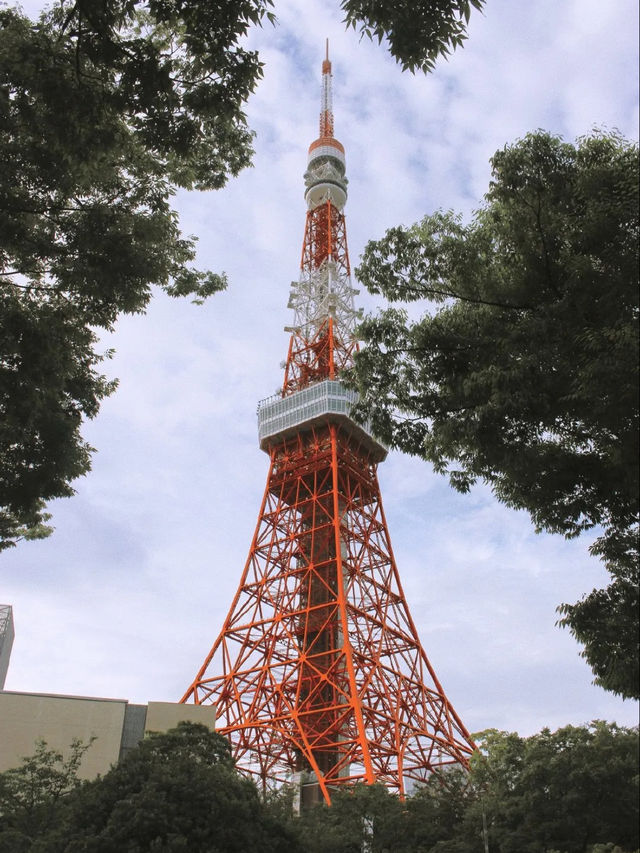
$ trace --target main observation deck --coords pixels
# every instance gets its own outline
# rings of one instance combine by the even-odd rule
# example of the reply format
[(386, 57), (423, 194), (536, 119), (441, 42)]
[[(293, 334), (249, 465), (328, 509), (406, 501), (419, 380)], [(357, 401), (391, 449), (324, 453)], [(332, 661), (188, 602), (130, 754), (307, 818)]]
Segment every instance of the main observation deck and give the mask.
[(275, 395), (258, 402), (258, 431), (260, 447), (266, 452), (274, 445), (304, 428), (326, 422), (338, 423), (366, 446), (376, 462), (383, 461), (387, 454), (387, 449), (372, 435), (368, 424), (364, 425), (357, 424), (350, 416), (351, 407), (358, 399), (357, 392), (348, 388), (338, 380), (324, 380), (285, 397)]

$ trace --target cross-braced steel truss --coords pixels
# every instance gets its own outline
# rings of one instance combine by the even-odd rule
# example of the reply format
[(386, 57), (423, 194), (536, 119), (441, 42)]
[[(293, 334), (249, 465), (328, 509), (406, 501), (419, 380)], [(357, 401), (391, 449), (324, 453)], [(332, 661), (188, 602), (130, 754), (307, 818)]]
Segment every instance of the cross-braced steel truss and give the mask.
[(282, 394), (286, 396), (325, 378), (335, 379), (340, 372), (351, 365), (353, 354), (357, 349), (356, 327), (362, 313), (354, 307), (354, 296), (357, 292), (351, 284), (344, 214), (327, 198), (307, 213), (302, 253), (300, 279), (292, 283), (289, 304), (294, 311), (294, 321), (287, 360)]
[(328, 417), (324, 422), (302, 429), (271, 447), (271, 464), (259, 519), (239, 589), (217, 641), (182, 701), (217, 704), (217, 729), (230, 738), (238, 767), (256, 776), (264, 786), (290, 780), (293, 773), (307, 773), (317, 784), (328, 803), (333, 788), (358, 781), (380, 781), (403, 795), (408, 781), (424, 781), (433, 770), (453, 764), (467, 765), (473, 746), (470, 736), (450, 704), (422, 648), (403, 593), (392, 552), (377, 481), (377, 460), (344, 419), (338, 422)]

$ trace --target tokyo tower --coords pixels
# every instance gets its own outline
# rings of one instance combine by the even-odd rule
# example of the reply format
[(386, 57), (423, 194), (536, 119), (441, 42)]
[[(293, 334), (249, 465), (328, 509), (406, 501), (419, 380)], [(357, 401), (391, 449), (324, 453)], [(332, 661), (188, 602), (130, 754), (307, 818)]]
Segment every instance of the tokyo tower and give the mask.
[(331, 66), (327, 53), (323, 64), (319, 138), (311, 143), (305, 177), (307, 210), (299, 280), (291, 285), (289, 304), (294, 314), (282, 391), (258, 406), (259, 442), (271, 460), (266, 487), (246, 565), (223, 628), (182, 701), (217, 705), (217, 730), (230, 739), (237, 766), (265, 787), (289, 781), (302, 790), (303, 802), (329, 801), (338, 786), (380, 782), (403, 796), (408, 785), (425, 780), (435, 769), (467, 764), (475, 745), (445, 694), (420, 643), (402, 589), (385, 520), (376, 471), (387, 451), (368, 430), (350, 418), (350, 407), (357, 395), (340, 381), (340, 372), (351, 364), (357, 346), (355, 328), (358, 319), (351, 282), (344, 213), (347, 194), (344, 147), (334, 136), (331, 94)]

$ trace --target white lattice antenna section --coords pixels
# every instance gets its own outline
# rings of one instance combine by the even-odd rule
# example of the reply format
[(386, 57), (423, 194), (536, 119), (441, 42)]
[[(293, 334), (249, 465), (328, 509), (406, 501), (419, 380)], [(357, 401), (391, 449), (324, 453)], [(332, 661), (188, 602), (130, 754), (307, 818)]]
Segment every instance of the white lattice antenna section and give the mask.
[(331, 75), (331, 64), (329, 60), (329, 55), (328, 38), (326, 41), (326, 55), (322, 67), (322, 81), (321, 102), (320, 125), (320, 138), (333, 136), (333, 121), (332, 98)]
[(350, 276), (339, 272), (331, 259), (326, 259), (318, 270), (308, 273), (303, 272), (298, 282), (292, 282), (288, 307), (294, 311), (294, 325), (286, 327), (286, 331), (294, 331), (311, 340), (329, 315), (334, 318), (334, 333), (341, 342), (346, 342), (356, 339), (356, 328), (362, 317), (362, 309), (356, 309), (354, 298), (360, 291), (352, 287)]

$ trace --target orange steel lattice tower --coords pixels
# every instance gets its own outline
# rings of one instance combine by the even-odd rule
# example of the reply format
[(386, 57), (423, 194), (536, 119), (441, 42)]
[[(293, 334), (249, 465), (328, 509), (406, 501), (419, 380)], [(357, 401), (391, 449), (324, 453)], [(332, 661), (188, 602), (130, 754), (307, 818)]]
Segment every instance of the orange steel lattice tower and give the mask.
[(356, 345), (355, 326), (359, 315), (354, 307), (343, 209), (347, 199), (344, 148), (334, 137), (331, 98), (331, 66), (327, 55), (322, 67), (322, 103), (319, 138), (311, 144), (305, 182), (308, 207), (299, 281), (292, 283), (289, 307), (295, 310), (282, 393), (258, 404), (260, 447), (270, 455), (270, 467), (257, 525), (241, 582), (219, 637), (181, 702), (216, 703), (218, 731), (230, 739), (238, 767), (254, 775), (263, 787), (288, 781), (311, 787), (330, 804), (332, 789), (345, 784), (381, 782), (403, 795), (408, 782), (424, 781), (433, 770), (455, 764), (466, 766), (475, 745), (446, 696), (422, 648), (402, 590), (383, 511), (376, 470), (387, 451), (368, 430), (351, 419), (349, 412), (356, 395), (339, 381), (340, 370), (351, 364)]

